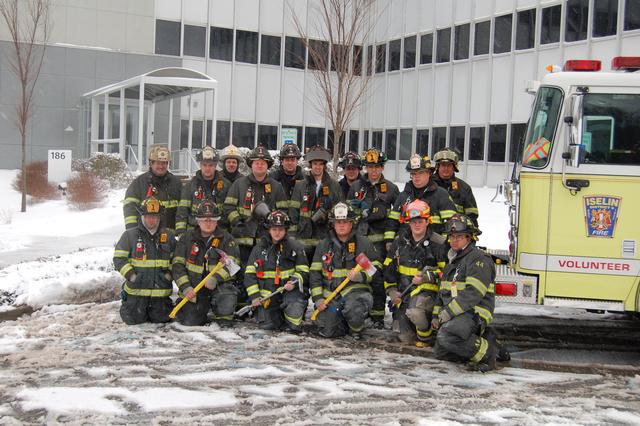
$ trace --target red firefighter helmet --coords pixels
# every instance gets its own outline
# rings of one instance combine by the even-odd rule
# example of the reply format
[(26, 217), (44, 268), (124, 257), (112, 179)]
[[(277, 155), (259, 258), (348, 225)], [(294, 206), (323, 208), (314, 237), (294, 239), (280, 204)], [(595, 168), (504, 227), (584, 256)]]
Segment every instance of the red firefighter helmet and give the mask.
[(404, 222), (408, 222), (412, 219), (417, 218), (423, 218), (429, 221), (430, 216), (430, 207), (424, 200), (416, 199), (408, 204), (405, 209), (403, 216)]

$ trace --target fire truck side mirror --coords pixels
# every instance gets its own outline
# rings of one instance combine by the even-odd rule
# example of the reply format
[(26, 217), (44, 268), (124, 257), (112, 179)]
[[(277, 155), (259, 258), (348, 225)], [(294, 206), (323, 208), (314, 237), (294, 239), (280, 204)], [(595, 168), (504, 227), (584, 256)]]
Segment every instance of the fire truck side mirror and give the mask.
[(569, 107), (570, 113), (564, 117), (564, 121), (567, 125), (569, 138), (568, 145), (568, 152), (563, 153), (563, 158), (573, 167), (577, 168), (583, 162), (584, 156), (584, 151), (582, 143), (582, 106), (584, 97), (584, 93), (573, 93), (569, 100)]

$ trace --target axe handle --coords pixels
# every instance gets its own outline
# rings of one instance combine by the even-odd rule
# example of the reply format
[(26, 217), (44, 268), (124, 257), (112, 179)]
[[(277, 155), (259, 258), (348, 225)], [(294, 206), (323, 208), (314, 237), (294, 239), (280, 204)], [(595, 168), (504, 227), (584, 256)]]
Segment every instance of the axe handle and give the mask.
[[(284, 291), (284, 286), (282, 286), (277, 289), (268, 295), (262, 298), (259, 298), (260, 302), (261, 303), (266, 302), (264, 301), (268, 300), (277, 294), (285, 292)], [(242, 316), (243, 315), (251, 310), (252, 310), (252, 306), (250, 304), (246, 306), (245, 306), (234, 313), (234, 315)]]
[[(194, 289), (194, 293), (198, 293), (202, 288), (207, 280), (225, 266), (222, 262), (218, 262), (214, 267), (200, 282)], [(180, 309), (190, 300), (184, 297), (174, 308), (169, 315), (170, 318), (175, 318)]]
[[(339, 286), (335, 288), (333, 292), (324, 300), (324, 305), (328, 305), (335, 297), (350, 281), (348, 275), (340, 284)], [(321, 312), (317, 309), (315, 309), (311, 317), (311, 320), (314, 321), (316, 320), (318, 315)], [(355, 272), (359, 272), (363, 270), (362, 265), (358, 264), (351, 270)]]

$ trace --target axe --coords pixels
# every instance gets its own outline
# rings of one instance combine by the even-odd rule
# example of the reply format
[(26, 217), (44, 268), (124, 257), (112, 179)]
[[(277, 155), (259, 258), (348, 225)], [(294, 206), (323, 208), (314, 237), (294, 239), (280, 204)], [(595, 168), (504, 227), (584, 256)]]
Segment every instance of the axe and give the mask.
[[(280, 286), (274, 291), (267, 295), (267, 296), (260, 298), (260, 303), (262, 303), (270, 299), (276, 295), (284, 292), (285, 289), (284, 286)], [(253, 309), (253, 308), (250, 303), (240, 309), (233, 314), (237, 316), (237, 317), (241, 317), (243, 316)], [(294, 282), (299, 281), (294, 279)]]
[[(224, 251), (217, 250), (219, 257), (219, 261), (203, 279), (199, 283), (194, 289), (194, 293), (198, 293), (204, 286), (207, 280), (224, 267), (227, 267), (230, 273), (230, 275), (234, 275), (239, 269), (238, 265), (234, 262), (232, 258), (228, 257)], [(175, 318), (180, 309), (190, 300), (184, 297), (175, 307), (168, 316), (171, 318)]]
[[(373, 276), (376, 272), (376, 268), (364, 253), (360, 253), (356, 258), (357, 265), (351, 270), (355, 272), (365, 271), (369, 276)], [(348, 275), (333, 291), (330, 295), (325, 298), (324, 304), (327, 305), (342, 291), (350, 281)], [(318, 315), (321, 312), (316, 308), (311, 317), (312, 322), (316, 320)]]

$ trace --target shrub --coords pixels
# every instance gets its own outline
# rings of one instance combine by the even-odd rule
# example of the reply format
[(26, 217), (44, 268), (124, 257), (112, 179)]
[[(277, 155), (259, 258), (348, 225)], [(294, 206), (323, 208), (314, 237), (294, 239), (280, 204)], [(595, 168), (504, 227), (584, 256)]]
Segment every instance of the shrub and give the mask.
[[(46, 161), (40, 161), (36, 162), (33, 162), (26, 165), (26, 185), (27, 183), (26, 193), (37, 200), (50, 200), (57, 199), (61, 196), (56, 186), (48, 182), (48, 165)], [(12, 183), (12, 188), (18, 192), (22, 192), (23, 173), (21, 169)]]
[(101, 179), (108, 182), (111, 188), (123, 188), (128, 186), (133, 179), (133, 175), (128, 168), (126, 163), (116, 154), (95, 153), (89, 160), (76, 160), (71, 168), (75, 171), (87, 171), (91, 172), (96, 176)]
[(92, 172), (88, 171), (80, 171), (75, 173), (67, 182), (67, 202), (73, 208), (80, 210), (87, 210), (98, 207), (105, 202), (109, 188), (109, 183), (101, 179)]

